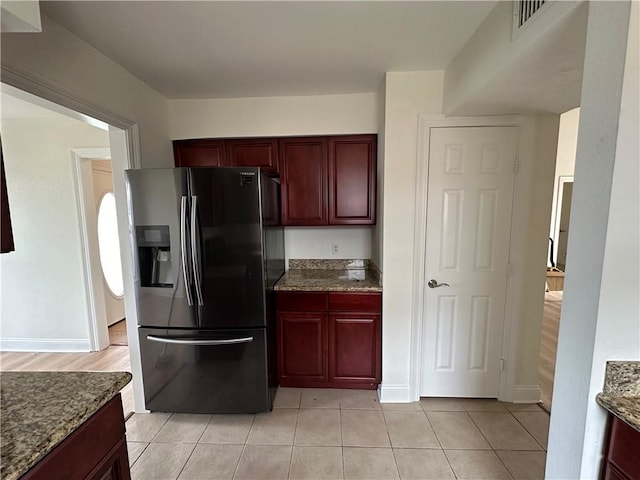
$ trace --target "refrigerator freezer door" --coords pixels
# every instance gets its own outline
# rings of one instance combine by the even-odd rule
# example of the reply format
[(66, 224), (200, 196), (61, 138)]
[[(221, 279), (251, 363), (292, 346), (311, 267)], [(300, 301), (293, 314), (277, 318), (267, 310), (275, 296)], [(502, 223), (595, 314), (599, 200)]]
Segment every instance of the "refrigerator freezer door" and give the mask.
[(200, 328), (240, 328), (265, 326), (264, 289), (265, 291), (262, 250), (262, 231), (260, 205), (259, 169), (253, 168), (195, 168), (190, 170), (193, 239), (192, 244), (192, 253), (194, 268), (194, 277), (201, 282), (195, 287)]
[(129, 202), (129, 214), (133, 224), (131, 228), (133, 245), (139, 324), (143, 326), (151, 326), (181, 328), (197, 327), (193, 287), (190, 247), (190, 228), (188, 215), (190, 211), (190, 198), (187, 191), (187, 169), (172, 169), (156, 169), (128, 170), (126, 174)]
[(272, 397), (267, 378), (265, 329), (229, 330), (206, 331), (202, 330), (172, 330), (139, 328), (146, 408), (155, 411), (190, 413), (251, 413), (269, 411), (272, 407)]

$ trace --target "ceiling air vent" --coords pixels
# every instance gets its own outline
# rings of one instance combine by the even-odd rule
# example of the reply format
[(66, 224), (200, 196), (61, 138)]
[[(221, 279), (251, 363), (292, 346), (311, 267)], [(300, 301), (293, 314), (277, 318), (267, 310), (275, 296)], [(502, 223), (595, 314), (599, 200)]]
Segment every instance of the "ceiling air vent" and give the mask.
[(514, 5), (513, 20), (513, 37), (514, 37), (531, 24), (531, 23), (540, 16), (538, 15), (534, 17), (535, 14), (542, 9), (545, 5), (549, 3), (549, 0), (514, 0), (513, 5)]
[(545, 0), (519, 0), (516, 2), (518, 11), (517, 18), (517, 27), (520, 28), (546, 3)]

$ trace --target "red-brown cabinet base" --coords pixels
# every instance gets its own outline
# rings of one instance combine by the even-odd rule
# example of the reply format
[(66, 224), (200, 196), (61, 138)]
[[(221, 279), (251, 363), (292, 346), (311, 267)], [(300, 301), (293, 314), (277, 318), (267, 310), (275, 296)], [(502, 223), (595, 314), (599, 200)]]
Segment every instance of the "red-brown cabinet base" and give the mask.
[(610, 417), (610, 434), (607, 442), (605, 462), (602, 477), (605, 480), (640, 480), (640, 433), (616, 417)]
[(117, 394), (113, 399), (103, 406), (26, 473), (20, 480), (130, 480), (130, 475), (125, 434), (125, 425), (120, 394)]
[(278, 324), (278, 371), (280, 385), (284, 387), (298, 387), (376, 389), (381, 379), (381, 293), (305, 292), (277, 292)]

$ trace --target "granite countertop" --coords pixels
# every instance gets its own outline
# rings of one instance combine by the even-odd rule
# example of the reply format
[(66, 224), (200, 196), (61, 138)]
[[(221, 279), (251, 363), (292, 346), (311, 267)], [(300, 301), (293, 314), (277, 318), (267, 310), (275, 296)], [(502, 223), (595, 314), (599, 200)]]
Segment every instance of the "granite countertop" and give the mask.
[(604, 390), (596, 396), (597, 403), (640, 433), (640, 361), (608, 361), (606, 368)]
[(115, 396), (132, 378), (129, 372), (1, 372), (0, 377), (0, 477), (5, 480), (12, 480), (21, 476), (99, 409)]
[(379, 271), (367, 260), (300, 260), (292, 259), (289, 264), (290, 268), (276, 284), (274, 288), (277, 291), (338, 291), (361, 292), (381, 292), (382, 290)]

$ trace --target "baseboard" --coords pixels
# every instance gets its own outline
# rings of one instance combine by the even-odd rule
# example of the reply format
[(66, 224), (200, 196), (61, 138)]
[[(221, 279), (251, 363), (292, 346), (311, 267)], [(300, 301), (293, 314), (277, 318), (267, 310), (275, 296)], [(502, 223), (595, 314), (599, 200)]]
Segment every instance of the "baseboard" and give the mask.
[(381, 403), (407, 403), (411, 402), (409, 385), (397, 384), (396, 385), (390, 384), (380, 384), (378, 391), (378, 395)]
[(538, 385), (515, 385), (512, 390), (512, 396), (511, 401), (514, 403), (536, 403), (540, 402), (540, 389)]
[(91, 351), (89, 339), (49, 339), (27, 338), (9, 338), (0, 340), (0, 351), (14, 351), (37, 352), (87, 352)]

